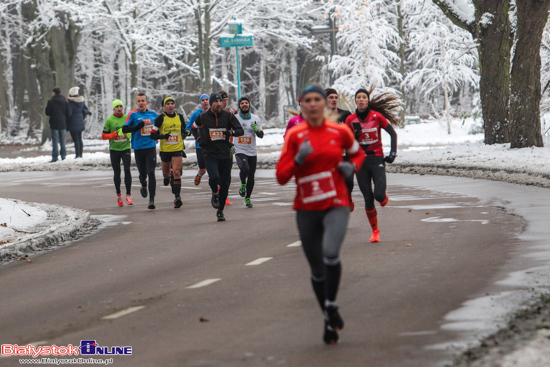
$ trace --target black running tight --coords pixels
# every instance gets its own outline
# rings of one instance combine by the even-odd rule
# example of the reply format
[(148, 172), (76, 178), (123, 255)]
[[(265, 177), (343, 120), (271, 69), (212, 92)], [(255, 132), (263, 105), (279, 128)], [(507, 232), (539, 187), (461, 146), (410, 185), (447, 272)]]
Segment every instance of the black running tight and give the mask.
[(237, 164), (240, 170), (239, 176), (240, 176), (241, 183), (246, 184), (246, 198), (250, 198), (254, 187), (255, 179), (255, 175), (257, 163), (257, 156), (248, 156), (241, 153), (235, 154), (236, 158)]
[(130, 169), (131, 159), (131, 151), (132, 150), (128, 149), (123, 151), (110, 150), (110, 155), (111, 165), (113, 169), (114, 173), (114, 182), (117, 195), (121, 193), (121, 170), (120, 163), (122, 159), (124, 170), (124, 180), (126, 191), (126, 195), (131, 195), (131, 186), (132, 178)]
[[(358, 184), (364, 198), (366, 210), (372, 210), (374, 207), (374, 200), (381, 202), (385, 200), (386, 196), (386, 186), (385, 163), (383, 157), (367, 157), (358, 173), (356, 175)], [(374, 190), (373, 192), (372, 184), (374, 184)]]
[[(153, 148), (139, 149), (134, 150), (136, 165), (138, 169), (139, 173), (139, 179), (142, 187), (148, 186), (149, 190), (149, 196), (151, 200), (154, 200), (155, 195), (156, 191), (156, 179), (155, 175), (156, 163), (156, 147), (151, 147)], [(147, 177), (149, 181), (147, 185)]]

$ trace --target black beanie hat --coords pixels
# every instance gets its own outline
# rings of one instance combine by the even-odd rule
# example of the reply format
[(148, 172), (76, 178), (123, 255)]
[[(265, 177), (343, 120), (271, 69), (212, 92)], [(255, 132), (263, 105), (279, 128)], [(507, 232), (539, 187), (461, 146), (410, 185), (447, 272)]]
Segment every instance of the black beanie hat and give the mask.
[(222, 99), (222, 97), (217, 93), (215, 92), (211, 94), (209, 99), (211, 104), (219, 100), (220, 102)]
[(370, 100), (370, 95), (368, 91), (366, 90), (367, 89), (361, 88), (357, 90), (355, 94), (355, 99), (359, 93), (365, 93), (369, 98)]
[(325, 89), (325, 91), (327, 95), (327, 97), (332, 94), (334, 94), (338, 95), (338, 92), (333, 88), (329, 88)]
[(327, 95), (327, 94), (320, 86), (314, 85), (309, 85), (304, 88), (301, 93), (301, 99), (303, 100), (307, 94), (312, 92), (320, 94), (326, 101)]
[(248, 97), (244, 96), (242, 97), (238, 100), (238, 105), (240, 108), (240, 103), (244, 100), (248, 101), (249, 105), (250, 103), (250, 101)]

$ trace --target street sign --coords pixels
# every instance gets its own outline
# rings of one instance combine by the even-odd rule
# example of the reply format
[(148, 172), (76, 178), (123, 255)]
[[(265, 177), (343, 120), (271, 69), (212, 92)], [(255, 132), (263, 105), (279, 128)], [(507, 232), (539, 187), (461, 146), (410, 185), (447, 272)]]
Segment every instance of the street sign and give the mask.
[(235, 20), (228, 22), (229, 28), (229, 33), (234, 35), (238, 34), (242, 34), (242, 22)]
[(221, 47), (234, 47), (253, 46), (253, 36), (251, 35), (236, 35), (232, 37), (220, 37), (220, 41)]

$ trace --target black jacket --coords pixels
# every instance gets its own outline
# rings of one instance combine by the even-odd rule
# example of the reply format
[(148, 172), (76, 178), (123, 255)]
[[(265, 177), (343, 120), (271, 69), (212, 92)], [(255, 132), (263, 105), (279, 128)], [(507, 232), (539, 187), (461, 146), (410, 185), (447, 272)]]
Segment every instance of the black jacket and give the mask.
[(70, 113), (68, 103), (66, 99), (63, 95), (59, 94), (60, 95), (54, 95), (48, 102), (45, 111), (46, 115), (50, 117), (49, 122), (50, 128), (55, 130), (66, 129), (66, 120), (70, 117)]
[(337, 123), (345, 123), (348, 116), (349, 117), (351, 114), (351, 112), (349, 111), (338, 108), (337, 107), (338, 113)]
[(82, 97), (74, 98), (70, 96), (68, 102), (69, 108), (70, 116), (67, 120), (66, 124), (68, 132), (81, 132), (85, 130), (85, 117), (92, 114), (88, 109)]
[[(216, 114), (210, 109), (198, 116), (193, 125), (191, 130), (194, 136), (203, 150), (203, 156), (210, 156), (222, 159), (231, 158), (231, 150), (230, 136), (242, 136), (244, 131), (240, 123), (237, 119), (234, 114), (223, 110)], [(230, 131), (231, 135), (220, 136), (225, 131)]]

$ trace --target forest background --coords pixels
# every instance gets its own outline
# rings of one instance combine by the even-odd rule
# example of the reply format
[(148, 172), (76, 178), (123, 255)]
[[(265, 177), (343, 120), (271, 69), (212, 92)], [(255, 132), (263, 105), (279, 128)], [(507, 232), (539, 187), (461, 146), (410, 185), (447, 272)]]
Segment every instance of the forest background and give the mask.
[[(288, 107), (296, 108), (298, 94), (305, 85), (314, 82), (334, 87), (341, 93), (340, 107), (354, 110), (353, 95), (358, 88), (374, 85), (377, 92), (397, 92), (403, 100), (402, 123), (433, 117), (446, 120), (451, 134), (451, 119), (473, 117), (479, 122), (474, 132), (484, 132), (486, 144), (511, 143), (511, 147), (542, 146), (547, 123), (541, 116), (550, 109), (550, 26), (548, 22), (549, 0), (525, 0), (517, 4), (514, 0), (230, 0), (4, 0), (0, 5), (0, 135), (2, 141), (23, 140), (45, 142), (50, 136), (44, 109), (54, 86), (59, 86), (65, 95), (70, 87), (78, 86), (91, 112), (84, 136), (91, 138), (100, 137), (104, 120), (112, 113), (111, 102), (119, 97), (129, 111), (139, 90), (148, 93), (152, 109), (159, 109), (162, 99), (169, 95), (176, 98), (178, 111), (187, 117), (197, 108), (199, 94), (225, 89), (230, 93), (230, 105), (237, 106), (237, 77), (234, 48), (220, 48), (219, 38), (228, 32), (228, 23), (236, 18), (243, 22), (245, 32), (254, 36), (254, 47), (240, 47), (242, 94), (251, 97), (253, 112), (265, 118), (265, 127), (283, 127), (289, 118), (285, 111)], [(312, 34), (311, 27), (325, 25), (330, 17), (338, 28), (335, 54), (332, 58), (329, 34)]]

